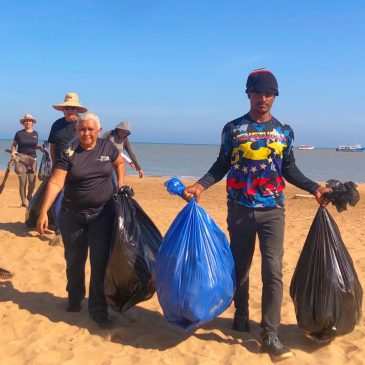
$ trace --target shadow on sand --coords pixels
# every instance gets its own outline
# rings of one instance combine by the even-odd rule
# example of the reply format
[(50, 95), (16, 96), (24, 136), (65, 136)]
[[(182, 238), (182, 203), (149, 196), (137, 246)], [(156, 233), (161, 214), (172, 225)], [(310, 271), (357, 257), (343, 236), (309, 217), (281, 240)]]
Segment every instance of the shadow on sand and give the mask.
[[(0, 302), (10, 301), (18, 305), (20, 309), (24, 309), (33, 314), (38, 314), (48, 318), (52, 322), (61, 322), (87, 329), (92, 334), (98, 334), (102, 337), (109, 337), (112, 342), (132, 346), (136, 348), (155, 349), (163, 351), (173, 347), (193, 336), (201, 340), (221, 342), (228, 344), (239, 344), (246, 348), (249, 352), (257, 354), (262, 350), (259, 343), (260, 335), (260, 328), (259, 323), (250, 320), (251, 332), (246, 334), (231, 330), (232, 319), (226, 318), (217, 318), (201, 327), (205, 332), (194, 331), (186, 332), (179, 328), (169, 324), (160, 313), (137, 306), (132, 308), (123, 314), (110, 311), (113, 318), (114, 326), (112, 330), (102, 330), (89, 318), (85, 301), (81, 313), (69, 313), (65, 311), (68, 299), (55, 296), (48, 292), (21, 292), (14, 288), (10, 281), (0, 282)], [(288, 346), (293, 349), (298, 349), (307, 353), (312, 353), (322, 346), (304, 336), (303, 332), (295, 324), (290, 325), (282, 325), (280, 329), (280, 339)]]
[[(28, 228), (26, 224), (22, 222), (0, 222), (0, 230), (8, 231), (9, 232), (14, 234), (18, 237), (36, 237), (41, 241), (49, 243), (52, 239), (45, 237), (47, 236), (41, 236), (37, 233), (35, 228)], [(46, 234), (50, 234), (55, 233), (51, 230), (46, 230)]]

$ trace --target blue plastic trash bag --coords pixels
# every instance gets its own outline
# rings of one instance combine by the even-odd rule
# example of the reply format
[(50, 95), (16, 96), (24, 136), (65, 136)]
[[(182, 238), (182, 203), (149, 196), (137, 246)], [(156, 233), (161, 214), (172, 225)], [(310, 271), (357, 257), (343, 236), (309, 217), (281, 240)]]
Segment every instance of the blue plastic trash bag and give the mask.
[[(182, 210), (175, 219), (162, 242), (156, 261), (156, 289), (159, 301), (168, 322), (189, 330), (210, 320), (225, 311), (232, 301), (235, 289), (234, 263), (231, 251), (226, 237), (213, 220), (193, 199)], [(165, 183), (170, 193), (181, 195), (185, 187), (179, 180), (173, 179)]]

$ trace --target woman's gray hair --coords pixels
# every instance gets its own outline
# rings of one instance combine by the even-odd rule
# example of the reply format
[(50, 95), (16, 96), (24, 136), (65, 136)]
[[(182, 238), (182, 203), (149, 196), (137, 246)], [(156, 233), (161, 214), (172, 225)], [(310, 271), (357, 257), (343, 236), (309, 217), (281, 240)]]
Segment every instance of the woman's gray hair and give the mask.
[(77, 127), (79, 127), (82, 121), (89, 120), (93, 120), (96, 124), (97, 128), (100, 129), (101, 127), (100, 121), (99, 117), (95, 114), (91, 112), (86, 112), (84, 113), (79, 115), (79, 117), (77, 123)]

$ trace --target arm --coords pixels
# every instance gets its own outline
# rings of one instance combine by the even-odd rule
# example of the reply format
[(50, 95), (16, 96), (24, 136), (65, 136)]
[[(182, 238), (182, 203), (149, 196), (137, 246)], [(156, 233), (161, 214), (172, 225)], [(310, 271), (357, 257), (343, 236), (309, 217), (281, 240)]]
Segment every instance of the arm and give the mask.
[(135, 154), (131, 144), (128, 138), (126, 138), (124, 144), (124, 148), (130, 157), (135, 167), (139, 173), (139, 177), (142, 178), (144, 174), (144, 172), (141, 167), (138, 160), (137, 156)]
[(55, 168), (51, 177), (48, 182), (46, 190), (43, 201), (41, 207), (38, 220), (37, 221), (37, 230), (42, 236), (44, 233), (44, 229), (48, 228), (48, 211), (59, 193), (63, 189), (65, 182), (67, 171), (57, 168)]
[(15, 140), (14, 140), (11, 146), (11, 154), (14, 155), (16, 151), (16, 147), (18, 144), (19, 143)]
[(226, 175), (229, 170), (231, 166), (231, 162), (232, 146), (231, 142), (232, 138), (231, 131), (231, 125), (229, 122), (224, 128), (222, 132), (222, 141), (218, 158), (206, 174), (194, 184), (186, 188), (183, 193), (184, 200), (190, 201), (194, 197), (198, 203), (200, 195), (203, 191), (207, 189), (214, 184), (222, 179)]
[(290, 183), (297, 187), (306, 191), (315, 196), (318, 203), (322, 205), (328, 204), (328, 201), (325, 200), (323, 196), (325, 193), (333, 191), (330, 188), (322, 187), (317, 183), (313, 181), (308, 178), (300, 171), (296, 165), (293, 151), (292, 148), (290, 152), (286, 157), (284, 154), (282, 169), (282, 174), (285, 179)]
[(119, 157), (114, 161), (113, 165), (117, 176), (118, 186), (118, 188), (122, 187), (124, 185), (125, 171), (125, 165), (124, 160), (121, 156), (117, 156)]

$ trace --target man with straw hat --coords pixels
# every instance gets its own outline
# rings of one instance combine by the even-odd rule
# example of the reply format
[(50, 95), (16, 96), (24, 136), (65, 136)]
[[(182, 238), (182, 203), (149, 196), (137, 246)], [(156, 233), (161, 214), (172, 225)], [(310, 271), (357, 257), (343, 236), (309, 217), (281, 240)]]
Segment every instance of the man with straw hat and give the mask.
[[(79, 113), (83, 113), (87, 111), (87, 108), (81, 105), (77, 94), (70, 92), (65, 95), (64, 102), (52, 106), (53, 108), (63, 112), (64, 116), (53, 123), (49, 136), (48, 141), (50, 145), (50, 153), (53, 165), (59, 159), (61, 152), (68, 148), (69, 144), (76, 138), (76, 123), (78, 119)], [(55, 223), (55, 229), (56, 237), (50, 241), (49, 245), (60, 245), (62, 238), (57, 223), (63, 197), (63, 189), (57, 197), (52, 207), (52, 212)]]

